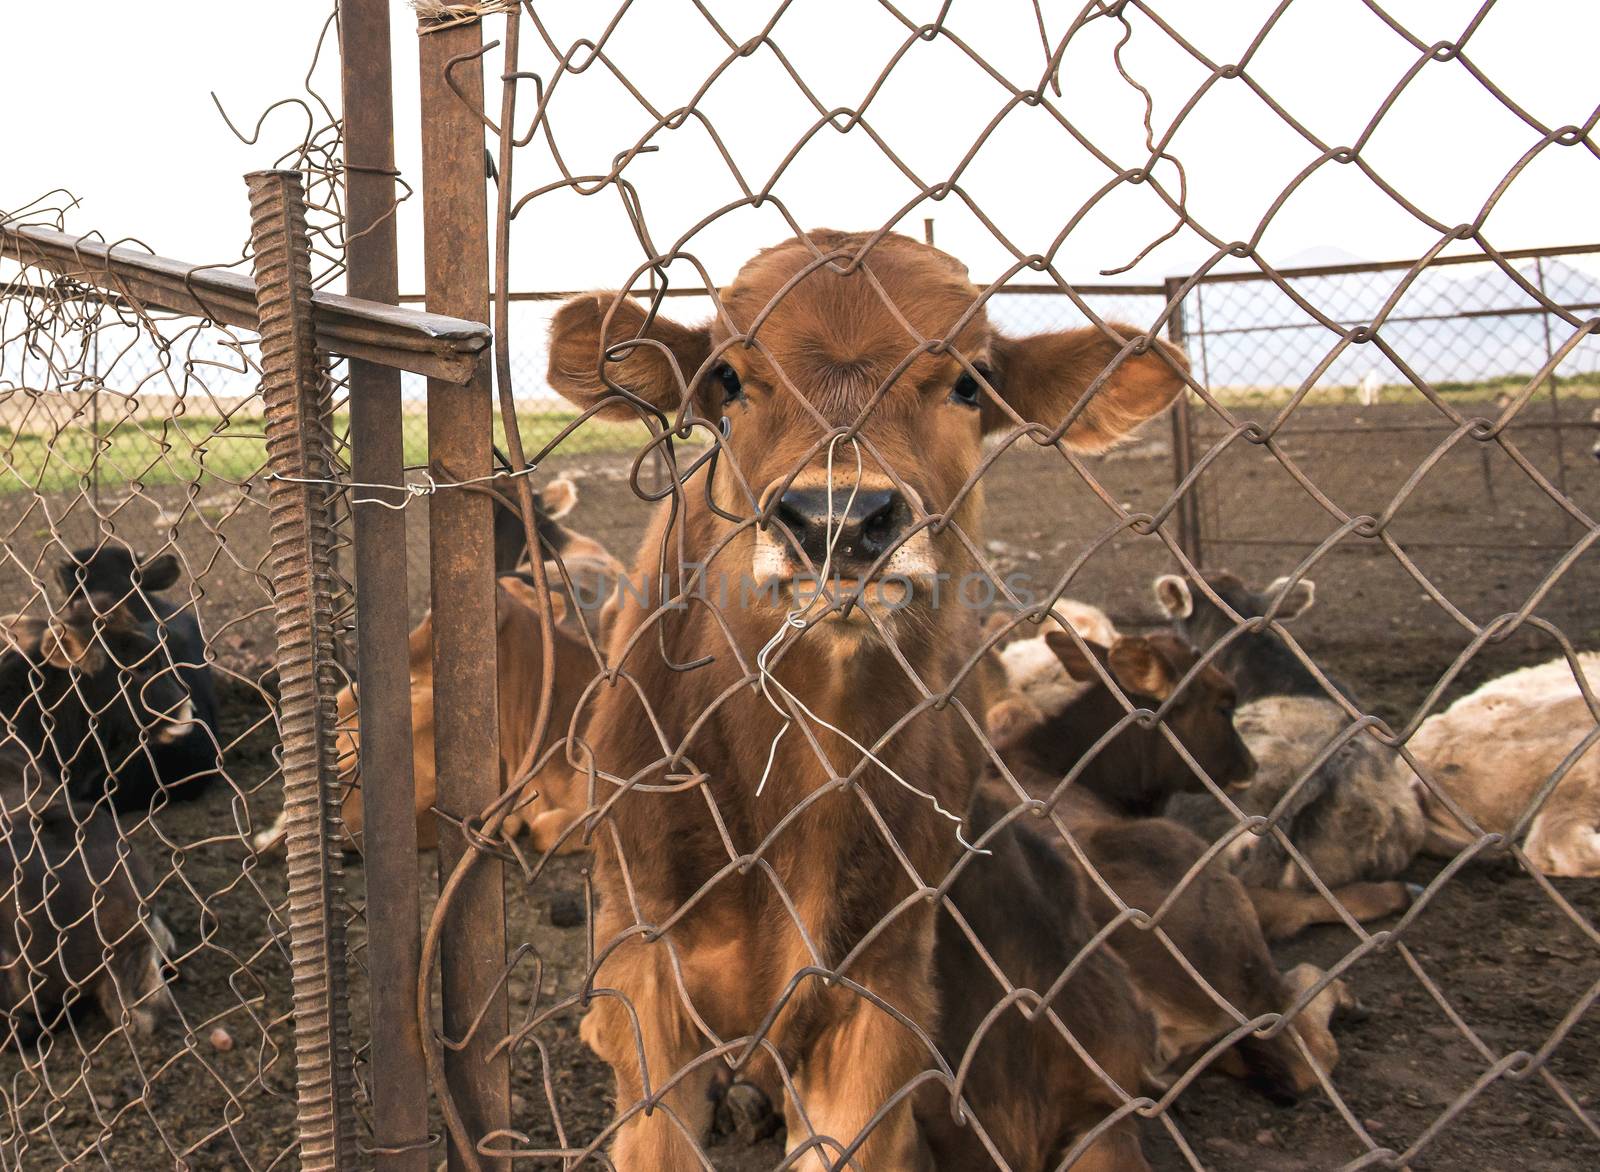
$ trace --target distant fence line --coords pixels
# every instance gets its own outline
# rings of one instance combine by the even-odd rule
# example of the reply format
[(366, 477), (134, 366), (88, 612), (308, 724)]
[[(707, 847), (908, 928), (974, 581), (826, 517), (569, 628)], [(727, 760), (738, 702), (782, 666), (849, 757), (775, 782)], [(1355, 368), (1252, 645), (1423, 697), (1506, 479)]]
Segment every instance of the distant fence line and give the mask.
[[(1600, 278), (1562, 259), (1600, 253), (1600, 244), (1408, 260), (1203, 274), (1182, 282), (1182, 339), (1201, 383), (1221, 397), (1282, 394), (1299, 385), (1349, 331), (1370, 322), (1395, 298), (1379, 329), (1415, 375), (1445, 395), (1474, 401), (1536, 374), (1555, 353), (1560, 324), (1541, 297), (1576, 315), (1600, 307)], [(0, 327), (0, 492), (60, 489), (116, 472), (120, 464), (150, 468), (151, 482), (180, 481), (204, 469), (231, 480), (262, 466), (265, 438), (258, 408), (259, 357), (255, 341), (198, 329), (162, 339), (121, 315), (81, 334), (83, 353), (61, 353), (75, 335), (56, 339), (48, 356), (34, 348), (27, 333)], [(995, 290), (987, 309), (996, 326), (1015, 334), (1036, 333), (1085, 321), (1072, 295), (1106, 318), (1149, 324), (1165, 311), (1172, 285), (1104, 282), (1069, 286), (1018, 281)], [(545, 381), (548, 320), (568, 290), (510, 292), (512, 391), (524, 414), (524, 442), (536, 449), (560, 434), (572, 413)], [(1419, 401), (1408, 376), (1372, 345), (1351, 344), (1320, 372), (1312, 402), (1353, 400), (1359, 383), (1376, 384), (1383, 402)], [(1567, 353), (1549, 391), (1587, 398), (1599, 396), (1600, 338), (1590, 334)], [(117, 307), (120, 298), (73, 282), (6, 284), (10, 300)], [(594, 421), (563, 440), (562, 452), (578, 456), (636, 448), (636, 427), (619, 428)], [(426, 449), (423, 377), (403, 375), (407, 460), (421, 464)], [(670, 288), (662, 292), (692, 318), (712, 313), (711, 297), (701, 288)], [(1549, 420), (1525, 419), (1520, 426), (1588, 429), (1589, 421), (1556, 414)], [(36, 384), (66, 392), (41, 399), (26, 392)], [(1349, 424), (1296, 424), (1296, 428), (1347, 429)], [(1460, 279), (1440, 278), (1440, 268), (1462, 270)], [(401, 304), (421, 303), (422, 294), (403, 294)], [(1398, 426), (1425, 429), (1433, 424), (1418, 420)], [(61, 372), (77, 372), (69, 388)], [(342, 381), (342, 359), (332, 375)]]

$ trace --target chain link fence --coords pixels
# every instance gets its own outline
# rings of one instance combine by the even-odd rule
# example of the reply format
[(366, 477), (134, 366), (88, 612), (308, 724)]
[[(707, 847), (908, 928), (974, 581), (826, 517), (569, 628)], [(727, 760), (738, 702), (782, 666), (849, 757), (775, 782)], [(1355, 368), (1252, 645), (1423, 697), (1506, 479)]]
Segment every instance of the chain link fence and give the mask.
[[(256, 246), (224, 266), (103, 255), (46, 206), (7, 217), (0, 303), (0, 583), (10, 600), (0, 661), (1, 1159), (9, 1166), (727, 1169), (1591, 1168), (1599, 1151), (1596, 705), (1600, 245), (1503, 252), (1481, 222), (1450, 229), (1381, 181), (1395, 207), (1439, 234), (1440, 250), (1415, 261), (1280, 269), (1194, 211), (1176, 134), (1130, 62), (1155, 42), (1209, 86), (1268, 86), (1196, 49), (1153, 4), (1089, 5), (1071, 22), (1041, 8), (1026, 52), (952, 16), (873, 8), (896, 43), (863, 96), (839, 108), (780, 11), (756, 25), (697, 3), (677, 16), (682, 56), (662, 67), (629, 5), (596, 26), (538, 4), (419, 5), (426, 292), (399, 298), (388, 6), (345, 0), (338, 11), (344, 106), (306, 91), (309, 130), (255, 189)], [(1214, 258), (1162, 284), (1070, 281), (1056, 255), (1111, 193), (1152, 195)], [(1092, 154), (1108, 187), (1062, 196), (1059, 240), (1012, 240), (983, 156), (1015, 110)], [(805, 231), (781, 181), (808, 144), (838, 134), (893, 178), (860, 184), (859, 232)], [(591, 223), (605, 200), (637, 255), (589, 274), (598, 293), (518, 291), (511, 259)], [(1593, 153), (1592, 125), (1544, 126), (1473, 62), (1476, 20), (1438, 44), (1375, 4), (1364, 8), (1423, 70), (1460, 68), (1545, 148)], [(1096, 144), (1062, 62), (1103, 56), (1137, 100), (1132, 153)], [(948, 174), (877, 129), (877, 111), (907, 74), (965, 152)], [(939, 205), (960, 207), (1007, 260), (976, 278), (953, 256), (890, 230)], [(1003, 109), (968, 125), (917, 72), (923, 52), (987, 79)], [(782, 90), (811, 128), (761, 144), (720, 131)], [(639, 174), (686, 151), (706, 186), (677, 208)], [(1361, 147), (1333, 147), (1268, 103), (1327, 162), (1366, 167)], [(306, 192), (300, 213), (259, 199), (263, 181)]]
[(9, 617), (4, 638), (6, 772), (4, 777), (6, 1014), (4, 1155), (8, 1167), (101, 1166), (274, 1167), (293, 1157), (295, 1087), (283, 869), (262, 864), (248, 842), (253, 825), (280, 801), (269, 568), (262, 475), (265, 456), (256, 338), (59, 278), (8, 242), (7, 259), (18, 262), (0, 285), (0, 408), (8, 419), (1, 498)]

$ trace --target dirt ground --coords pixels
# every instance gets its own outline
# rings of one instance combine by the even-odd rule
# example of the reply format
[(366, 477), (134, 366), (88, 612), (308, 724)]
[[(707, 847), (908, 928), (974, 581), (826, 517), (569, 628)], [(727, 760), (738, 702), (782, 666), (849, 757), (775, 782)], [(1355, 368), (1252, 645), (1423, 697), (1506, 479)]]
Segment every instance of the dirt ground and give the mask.
[[(282, 860), (254, 858), (242, 837), (275, 814), (279, 800), (269, 711), (254, 684), (271, 659), (270, 609), (261, 576), (266, 537), (259, 497), (242, 504), (218, 486), (203, 493), (153, 488), (114, 513), (115, 530), (135, 545), (156, 544), (173, 530), (198, 588), (208, 636), (228, 672), (228, 785), (131, 827), (128, 834), (165, 879), (155, 902), (178, 938), (177, 1008), (136, 1055), (91, 1014), (37, 1066), (0, 1054), (0, 1166), (167, 1167), (185, 1150), (190, 1169), (291, 1166), (294, 1089), (286, 939), (273, 913), (284, 897)], [(1419, 1169), (1589, 1169), (1600, 1165), (1600, 1142), (1539, 1075), (1486, 1077), (1505, 1054), (1539, 1051), (1570, 1013), (1574, 1019), (1547, 1069), (1592, 1118), (1600, 1095), (1600, 1020), (1590, 1004), (1600, 979), (1600, 882), (1555, 881), (1570, 916), (1538, 882), (1500, 865), (1471, 865), (1434, 890), (1401, 941), (1363, 956), (1345, 973), (1367, 1014), (1341, 1026), (1336, 1088), (1373, 1147), (1401, 1151), (1437, 1127), (1410, 1166)], [(1449, 449), (1397, 507), (1395, 494), (1448, 433), (1434, 430), (1285, 437), (1283, 448), (1340, 509), (1379, 516), (1395, 505), (1390, 531), (1466, 619), (1480, 624), (1529, 604), (1581, 648), (1600, 647), (1600, 556), (1589, 551), (1548, 584), (1561, 552), (1527, 547), (1575, 542), (1579, 531), (1512, 461), (1469, 440)], [(1304, 647), (1397, 728), (1408, 721), (1472, 638), (1374, 538), (1349, 536), (1305, 571), (1318, 583), (1317, 604), (1294, 628)], [(1157, 539), (1114, 530), (1114, 517), (1057, 455), (1018, 451), (1001, 459), (987, 479), (988, 549), (1000, 573), (1021, 573), (1043, 595), (1091, 544), (1104, 540), (1066, 583), (1065, 594), (1102, 604), (1128, 630), (1155, 623), (1150, 578), (1176, 566)], [(1181, 1094), (1170, 1115), (1204, 1167), (1222, 1169), (1342, 1168), (1371, 1151), (1336, 1108), (1320, 1098), (1280, 1108), (1221, 1076), (1204, 1075)], [(1309, 548), (1225, 543), (1221, 538), (1320, 541), (1340, 526), (1262, 447), (1237, 440), (1203, 478), (1208, 561), (1260, 582), (1294, 570)], [(535, 1145), (560, 1142), (546, 1084), (567, 1143), (582, 1144), (609, 1120), (608, 1075), (578, 1039), (575, 1011), (545, 1023), (514, 1060), (515, 1123)], [(585, 928), (554, 926), (583, 894), (583, 860), (560, 858), (530, 883), (509, 878), (509, 941), (533, 946), (511, 978), (512, 1022), (573, 989), (587, 965)], [(12, 597), (53, 560), (52, 531), (74, 545), (101, 527), (81, 501), (0, 499), (0, 522), (12, 555), (0, 578)], [(650, 510), (632, 495), (623, 458), (555, 456), (546, 468), (577, 476), (583, 498), (570, 522), (626, 556)], [(1161, 437), (1086, 464), (1114, 498), (1136, 509), (1158, 510), (1171, 490), (1170, 454)], [(1600, 467), (1571, 435), (1559, 468), (1548, 433), (1529, 433), (1527, 459), (1593, 516), (1600, 507)], [(1482, 650), (1443, 694), (1443, 702), (1501, 672), (1555, 655), (1556, 641), (1531, 627)], [(362, 865), (348, 867), (356, 1046), (370, 1036), (365, 995)], [(1357, 944), (1346, 929), (1319, 928), (1280, 950), (1279, 963), (1335, 964)], [(777, 1141), (726, 1142), (715, 1150), (720, 1169), (766, 1169), (782, 1158)], [(426, 595), (424, 504), (412, 508), (410, 597), (418, 615)], [(1158, 1170), (1190, 1166), (1159, 1122), (1144, 1125), (1145, 1149)], [(1362, 413), (1350, 407), (1298, 411), (1296, 425), (1346, 426)], [(437, 890), (432, 855), (420, 861), (424, 893)], [(1409, 877), (1427, 885), (1440, 868), (1421, 861)], [(1443, 1005), (1418, 981), (1418, 970), (1437, 983)], [(232, 1048), (212, 1045), (215, 1028), (227, 1029)], [(1465, 540), (1502, 548), (1450, 548)]]

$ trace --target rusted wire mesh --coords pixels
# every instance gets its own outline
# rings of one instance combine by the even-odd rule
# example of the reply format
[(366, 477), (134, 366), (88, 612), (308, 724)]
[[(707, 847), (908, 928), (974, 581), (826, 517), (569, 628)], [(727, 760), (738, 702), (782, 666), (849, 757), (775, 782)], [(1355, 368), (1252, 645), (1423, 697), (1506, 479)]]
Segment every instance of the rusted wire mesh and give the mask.
[[(285, 877), (281, 854), (251, 841), (278, 817), (282, 788), (260, 348), (255, 333), (163, 307), (89, 260), (64, 266), (8, 236), (0, 274), (0, 488), (7, 620), (0, 657), (4, 677), (3, 820), (4, 1118), (0, 1146), (6, 1166), (276, 1168), (296, 1158), (296, 1079)], [(285, 100), (304, 113), (304, 139), (280, 158), (308, 179), (312, 265), (321, 285), (341, 278), (343, 252), (339, 121), (315, 89), (315, 61), (302, 97)], [(0, 215), (5, 228), (81, 231), (70, 195), (58, 193)], [(328, 436), (344, 451), (342, 363), (325, 382)], [(342, 992), (335, 1016), (356, 1023), (358, 1054), (365, 1054), (365, 981), (358, 981), (352, 1009)], [(342, 907), (358, 969), (364, 950), (360, 885)], [(347, 638), (350, 588), (334, 575), (343, 613), (327, 637)], [(246, 248), (231, 262), (189, 266), (203, 274), (250, 269)], [(257, 122), (246, 138), (274, 140), (282, 127)], [(248, 224), (242, 184), (237, 219), (242, 239)]]
[[(1249, 63), (1208, 59), (1153, 4), (1090, 4), (1071, 21), (1037, 8), (1038, 45), (999, 57), (966, 13), (870, 9), (897, 43), (862, 94), (833, 97), (830, 63), (794, 50), (788, 14), (682, 9), (675, 34), (705, 55), (670, 59), (633, 31), (639, 15), (502, 4), (422, 6), (422, 36), (452, 38), (450, 73), (422, 84), (484, 124), (491, 179), (497, 442), (511, 477), (443, 467), (426, 446), (432, 398), (408, 375), (402, 402), (409, 495), (351, 481), (344, 364), (328, 375), (337, 584), (331, 634), (353, 681), (353, 620), (399, 584), (349, 581), (353, 512), (405, 509), (413, 616), (427, 606), (427, 510), (443, 492), (495, 497), (497, 554), (510, 518), (543, 550), (497, 580), (494, 630), (501, 798), (473, 819), (427, 811), (466, 784), (444, 743), (455, 681), (431, 660), (432, 625), (465, 600), (444, 596), (411, 639), (425, 950), (420, 974), (369, 972), (360, 815), (345, 795), (350, 993), (333, 1015), (353, 1033), (362, 1148), (389, 1167), (444, 1152), (461, 1166), (692, 1168), (1590, 1167), (1600, 1146), (1595, 911), (1594, 873), (1596, 619), (1595, 278), (1582, 250), (1509, 255), (1484, 223), (1441, 224), (1361, 156), (1389, 101), (1346, 148), (1270, 107), (1323, 164), (1357, 168), (1439, 245), (1416, 263), (1285, 273), (1257, 236), (1236, 244), (1190, 211), (1175, 114), (1134, 102), (1135, 151), (1102, 147), (1076, 121), (1070, 62), (1085, 43), (1110, 55), (1130, 94), (1149, 96), (1123, 51), (1158, 43), (1210, 87), (1262, 88)], [(253, 335), (84, 288), (24, 260), (0, 283), (0, 407), (7, 635), (3, 800), (0, 974), (13, 1035), (48, 1028), (2, 1052), (7, 1163), (274, 1167), (296, 1158), (285, 877), (266, 831), (281, 805), (259, 354)], [(1164, 285), (1079, 282), (1069, 248), (1104, 203), (1137, 188), (1214, 252)], [(1069, 138), (1095, 157), (1100, 188), (1062, 203), (1050, 239), (1008, 234), (984, 154), (1019, 112), (1045, 152)], [(874, 125), (921, 53), (982, 81), (992, 106), (936, 165)], [(429, 1134), (377, 1145), (368, 1006), (381, 986), (428, 1038)], [(306, 175), (316, 283), (344, 276), (342, 135), (331, 99), (294, 99), (310, 129), (279, 162)], [(1425, 70), (1461, 69), (1530, 129), (1509, 185), (1545, 150), (1593, 154), (1592, 123), (1546, 127), (1473, 63), (1476, 18), (1439, 45), (1373, 3), (1364, 11)], [(854, 235), (816, 231), (792, 210), (783, 176), (829, 136), (847, 137), (889, 175), (860, 183)], [(592, 273), (591, 318), (547, 294), (516, 298), (514, 259), (607, 222), (638, 249)], [(1494, 728), (1425, 723), (1485, 679), (1551, 660), (1534, 715)], [(968, 272), (917, 240), (919, 218), (959, 208), (1002, 262)], [(804, 110), (806, 133), (736, 150), (718, 128), (781, 94)], [(657, 210), (639, 171), (692, 148), (704, 197)], [(58, 567), (80, 550), (127, 551), (140, 570), (111, 592)], [(181, 800), (155, 761), (199, 728), (203, 784)], [(1462, 787), (1476, 757), (1519, 741), (1501, 802)], [(358, 695), (341, 691), (340, 783), (361, 788)], [(497, 865), (505, 874), (505, 957), (477, 895), (462, 892)], [(203, 660), (220, 695), (209, 731), (183, 708)], [(837, 595), (868, 578), (889, 592), (847, 606)], [(152, 769), (155, 798), (112, 809)], [(478, 141), (434, 145), (476, 166)], [(1263, 232), (1293, 188), (1259, 209)]]
[[(938, 1167), (1397, 1167), (1501, 1155), (1560, 1167), (1593, 1152), (1593, 895), (1522, 843), (1496, 878), (1481, 865), (1526, 832), (1596, 738), (1593, 698), (1567, 674), (1566, 759), (1521, 794), (1510, 822), (1490, 820), (1408, 747), (1422, 720), (1481, 679), (1591, 644), (1595, 483), (1582, 436), (1596, 318), (1581, 260), (1503, 256), (1480, 222), (1454, 229), (1383, 185), (1398, 210), (1487, 257), (1470, 275), (1428, 258), (1392, 269), (1285, 277), (1254, 244), (1216, 237), (1189, 210), (1169, 126), (1147, 124), (1146, 154), (1098, 154), (1104, 186), (1082, 206), (1064, 205), (1056, 239), (1013, 239), (983, 211), (983, 148), (1015, 108), (1084, 143), (1052, 72), (1076, 41), (1154, 38), (1198, 68), (1199, 86), (1252, 86), (1249, 64), (1210, 61), (1148, 4), (1092, 5), (1064, 27), (1040, 15), (1042, 74), (993, 67), (960, 17), (873, 10), (902, 35), (862, 99), (824, 98), (826, 65), (787, 53), (783, 11), (764, 22), (695, 6), (678, 33), (711, 46), (708, 67), (647, 68), (630, 9), (575, 22), (535, 4), (484, 19), (502, 84), (477, 92), (478, 36), (453, 40), (452, 95), (483, 121), (496, 167), (500, 394), (514, 400), (542, 381), (505, 261), (607, 200), (639, 245), (634, 261), (593, 274), (604, 295), (556, 320), (549, 377), (577, 407), (647, 425), (673, 473), (653, 527), (643, 529), (641, 462), (563, 461), (563, 444), (523, 437), (539, 465), (590, 472), (574, 524), (624, 551), (645, 536), (605, 640), (542, 695), (551, 731), (516, 762), (534, 840), (470, 841), (464, 869), (493, 854), (510, 867), (510, 961), (490, 992), (511, 997), (509, 1128), (465, 1129), (463, 1118), (494, 1118), (493, 1094), (433, 1077), (458, 1145), (540, 1166), (910, 1167), (926, 1141)], [(1161, 626), (1151, 584), (1163, 572), (1183, 577), (1161, 594), (1203, 655), (1159, 701), (1112, 679), (1114, 719), (1074, 757), (1059, 727), (1043, 778), (1026, 775), (1018, 744), (1043, 744), (1016, 671), (997, 679), (988, 650), (1038, 633), (1026, 620), (1063, 597), (1098, 604), (1126, 632)], [(983, 604), (820, 621), (796, 596), (741, 601), (738, 578), (841, 557), (840, 502), (864, 493), (910, 503), (879, 568), (922, 541), (982, 583)], [(1267, 797), (1200, 751), (1182, 710), (1263, 630), (1330, 720)], [(1148, 425), (1138, 446), (1105, 455), (1075, 453), (1091, 405), (1003, 406), (1026, 374), (998, 339), (1082, 324), (1103, 340), (1087, 402), (1115, 402), (1164, 360), (1155, 339), (1183, 344), (1190, 423)], [(1216, 250), (1211, 262), (1162, 290), (1082, 296), (1055, 255), (1102, 199), (1140, 184)], [(1135, 771), (1118, 736), (1155, 720), (1152, 735), (1214, 814), (1194, 855), (1166, 843), (1131, 881), (1114, 835), (1146, 831), (1079, 799), (1091, 779)], [(940, 171), (875, 133), (872, 109), (910, 58), (935, 49), (993, 83), (996, 112)], [(1336, 901), (1335, 922), (1266, 959), (1279, 1000), (1249, 1000), (1200, 941), (1207, 931), (1287, 932), (1270, 897), (1187, 921), (1229, 870), (1292, 901)], [(858, 236), (809, 231), (785, 202), (784, 172), (812, 141), (840, 132), (866, 139), (900, 188), (862, 186)], [(1343, 845), (1407, 838), (1401, 862), (1326, 862), (1302, 809), (1328, 800), (1329, 773), (1351, 756), (1374, 760), (1382, 793)], [(947, 261), (887, 232), (941, 201), (970, 211), (1011, 263), (938, 283)], [(1593, 153), (1591, 125), (1541, 125), (1472, 64), (1473, 23), (1439, 46), (1368, 4), (1417, 64), (1465, 69), (1530, 127), (1536, 145), (1505, 180), (1547, 148)], [(811, 106), (811, 132), (747, 161), (718, 132), (739, 104), (781, 99)], [(677, 149), (703, 155), (704, 204), (657, 211), (630, 176)], [(1257, 599), (1203, 577), (1178, 542), (1184, 500), (1198, 501), (1206, 567), (1238, 569)], [(717, 237), (757, 213), (787, 245), (742, 269)], [(1021, 878), (985, 853), (1024, 825), (1041, 829), (1049, 860)], [(1325, 1108), (1265, 1106), (1218, 1075), (1300, 1083)], [(1351, 148), (1326, 143), (1277, 106), (1273, 110), (1322, 160), (1372, 171), (1360, 154), (1390, 97)], [(1420, 861), (1422, 807), (1471, 823), (1440, 861)], [(970, 394), (992, 428), (983, 450), (951, 437), (973, 421), (914, 422)], [(573, 817), (565, 842), (592, 865), (551, 855), (539, 818)], [(448, 969), (454, 940), (435, 911), (426, 958)], [(1161, 975), (1170, 965), (1206, 1009), (1187, 1018)], [(1283, 768), (1269, 739), (1250, 741), (1261, 776)], [(585, 109), (636, 115), (608, 138)], [(1232, 609), (1209, 637), (1196, 614), (1223, 598)], [(1311, 619), (1285, 626), (1311, 598), (1298, 581), (1325, 584)], [(1140, 1011), (1163, 1027), (1154, 1051), (1140, 1049)], [(1073, 932), (1074, 888), (1101, 917)], [(1005, 633), (981, 634), (976, 609), (1005, 613)], [(1352, 994), (1367, 1006), (1361, 1025), (1338, 1017)], [(750, 61), (772, 70), (742, 89), (737, 70)], [(483, 814), (487, 830), (504, 829), (505, 798)], [(996, 807), (968, 806), (979, 776)], [(1504, 569), (1479, 546), (1513, 546)], [(1259, 277), (1221, 279), (1240, 260)], [(1051, 290), (1005, 295), (1043, 277)]]
[[(248, 842), (253, 825), (277, 803), (270, 591), (267, 587), (259, 369), (254, 336), (160, 311), (65, 280), (22, 259), (0, 285), (0, 390), (11, 425), (5, 455), (3, 509), (9, 619), (5, 639), (6, 842), (9, 852), (4, 936), (7, 961), (4, 1152), (12, 1166), (183, 1164), (192, 1167), (272, 1167), (292, 1149), (293, 1073), (289, 1037), (289, 962), (279, 917), (284, 891), (281, 869), (262, 865)], [(65, 633), (77, 656), (51, 654)]]

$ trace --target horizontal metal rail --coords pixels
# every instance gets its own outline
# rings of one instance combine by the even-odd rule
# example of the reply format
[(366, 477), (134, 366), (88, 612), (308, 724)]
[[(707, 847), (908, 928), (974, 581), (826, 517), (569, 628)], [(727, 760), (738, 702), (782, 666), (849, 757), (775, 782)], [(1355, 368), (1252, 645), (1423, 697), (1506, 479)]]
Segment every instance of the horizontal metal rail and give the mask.
[[(110, 291), (141, 307), (199, 316), (229, 326), (258, 331), (255, 281), (249, 275), (214, 266), (201, 266), (38, 227), (0, 225), (0, 256), (24, 265), (44, 268), (76, 281)], [(319, 291), (312, 301), (317, 349), (459, 384), (470, 381), (480, 356), (491, 343), (491, 330), (485, 324)]]
[[(1071, 291), (1083, 296), (1166, 296), (1166, 289), (1161, 285), (1127, 284), (1070, 284)], [(1035, 282), (1023, 284), (1006, 284), (994, 290), (995, 295), (1062, 295), (1064, 291), (1060, 284)], [(533, 302), (562, 300), (580, 295), (588, 290), (511, 291), (507, 296), (508, 300), (515, 302)], [(660, 294), (666, 297), (704, 297), (710, 295), (704, 288), (687, 286), (670, 288)], [(426, 299), (424, 293), (401, 294), (398, 300), (402, 303), (423, 303)], [(648, 289), (632, 289), (628, 295), (642, 299), (652, 297), (656, 293)]]
[[(1388, 327), (1403, 324), (1536, 315), (1554, 315), (1561, 311), (1573, 312), (1600, 308), (1600, 301), (1552, 302), (1556, 309), (1545, 305), (1475, 309), (1440, 313), (1388, 316), (1383, 321), (1383, 326)], [(1207, 338), (1238, 334), (1252, 334), (1299, 330), (1328, 330), (1327, 326), (1316, 320), (1228, 327), (1208, 328), (1205, 332)], [(1348, 328), (1366, 325), (1367, 319), (1330, 318), (1338, 324)]]
[(1599, 253), (1600, 243), (1567, 246), (1502, 250), (1496, 254), (1474, 253), (1442, 255), (1426, 258), (1377, 262), (1349, 262), (1337, 264), (1274, 269), (1271, 274), (1258, 270), (1250, 270), (1205, 274), (1198, 278), (1197, 284), (1232, 283), (1263, 280), (1308, 278), (1421, 268), (1434, 268), (1452, 265), (1480, 263), (1496, 263), (1500, 261)]
[[(1194, 280), (1195, 285), (1307, 278), (1409, 269), (1415, 267), (1433, 268), (1452, 265), (1600, 253), (1600, 243), (1558, 247), (1505, 250), (1495, 255), (1480, 253), (1443, 255), (1430, 258), (1379, 262), (1360, 262), (1274, 269), (1270, 274), (1259, 269), (1199, 274)], [(1163, 284), (1068, 284), (1074, 293), (1086, 296), (1167, 296), (1168, 290)], [(1009, 283), (995, 290), (996, 295), (1063, 294), (1062, 287), (1053, 283)], [(552, 301), (577, 296), (589, 290), (514, 291), (507, 295), (510, 301)], [(661, 291), (665, 297), (707, 296), (706, 289), (695, 287), (679, 287)], [(1550, 312), (1536, 307), (1505, 311), (1468, 311), (1452, 316), (1495, 315), (1506, 313)], [(400, 294), (400, 303), (421, 303), (426, 299), (422, 293)], [(629, 295), (642, 298), (654, 295), (650, 289), (634, 289)], [(1587, 304), (1569, 308), (1592, 308)]]
[[(1295, 436), (1356, 434), (1369, 436), (1378, 431), (1389, 433), (1420, 432), (1449, 433), (1455, 428), (1451, 421), (1441, 416), (1435, 420), (1386, 423), (1379, 425), (1356, 424), (1288, 425), (1273, 430), (1272, 437), (1276, 439)], [(1516, 418), (1511, 425), (1519, 432), (1540, 430), (1553, 431), (1600, 431), (1600, 419), (1551, 419), (1545, 420)], [(1201, 427), (1194, 430), (1195, 441), (1213, 441), (1229, 437), (1232, 431)]]

